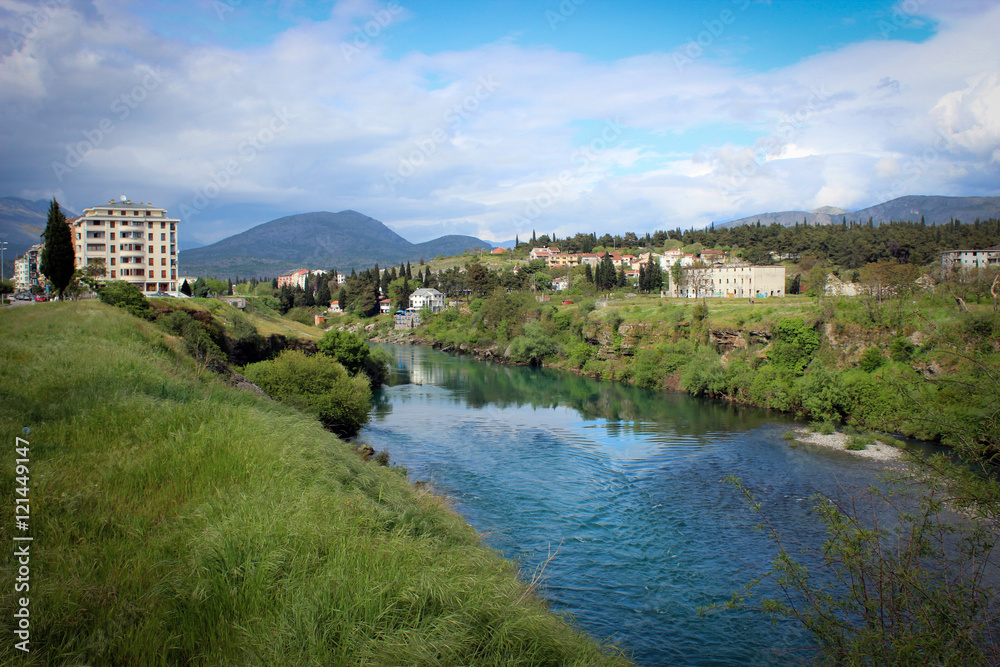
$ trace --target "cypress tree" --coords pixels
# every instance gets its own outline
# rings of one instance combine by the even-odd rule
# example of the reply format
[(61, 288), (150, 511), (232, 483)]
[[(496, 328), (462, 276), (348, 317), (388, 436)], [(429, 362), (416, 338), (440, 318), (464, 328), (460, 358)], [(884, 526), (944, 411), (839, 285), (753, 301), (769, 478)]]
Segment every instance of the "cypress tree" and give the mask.
[(329, 306), (331, 299), (331, 294), (328, 281), (325, 276), (320, 276), (319, 284), (315, 300), (316, 305), (326, 308)]
[(407, 279), (412, 279), (412, 275), (410, 262), (408, 260), (406, 263), (405, 274)]
[(187, 296), (192, 296), (192, 291), (190, 286), (187, 280), (185, 279), (182, 284), (179, 291)]
[(44, 237), (45, 245), (40, 266), (40, 270), (49, 280), (61, 300), (65, 291), (71, 280), (75, 269), (75, 251), (70, 228), (55, 198), (51, 202)]
[(338, 304), (341, 310), (342, 311), (346, 312), (346, 289), (343, 287), (341, 287), (338, 293)]

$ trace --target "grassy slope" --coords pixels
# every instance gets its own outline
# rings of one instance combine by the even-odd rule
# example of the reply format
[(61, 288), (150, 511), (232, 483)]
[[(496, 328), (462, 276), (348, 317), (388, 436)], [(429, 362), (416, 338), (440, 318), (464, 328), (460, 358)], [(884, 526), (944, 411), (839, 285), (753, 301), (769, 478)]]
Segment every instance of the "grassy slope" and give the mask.
[[(31, 654), (19, 664), (162, 664), (599, 664), (620, 662), (546, 610), (516, 577), (513, 566), (479, 544), (478, 535), (436, 496), (412, 488), (396, 470), (362, 463), (349, 447), (294, 410), (248, 393), (238, 393), (205, 376), (157, 329), (100, 303), (79, 301), (0, 311), (0, 428), (5, 445), (2, 471), (4, 540), (11, 543), (14, 440), (24, 426), (31, 426)], [(8, 547), (0, 560), (0, 626), (8, 639), (0, 644), (0, 664), (14, 664), (11, 620), (16, 563)]]

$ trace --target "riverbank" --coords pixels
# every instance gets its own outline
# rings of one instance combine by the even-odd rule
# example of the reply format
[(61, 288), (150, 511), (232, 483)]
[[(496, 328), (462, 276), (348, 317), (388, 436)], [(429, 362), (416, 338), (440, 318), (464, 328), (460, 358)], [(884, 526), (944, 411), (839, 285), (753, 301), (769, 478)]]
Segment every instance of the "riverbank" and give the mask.
[[(189, 357), (177, 339), (119, 310), (91, 301), (2, 311), (0, 323), (0, 432), (11, 448), (22, 437), (27, 470), (15, 481), (12, 451), (0, 474), (4, 488), (25, 487), (31, 510), (25, 533), (31, 536), (30, 653), (26, 662), (10, 641), (0, 647), (0, 662), (34, 664), (88, 663), (309, 664), (628, 664), (611, 648), (595, 641), (550, 612), (509, 562), (481, 544), (480, 536), (439, 497), (413, 487), (399, 470), (363, 462), (354, 450), (303, 414), (252, 392), (231, 389)], [(1, 611), (11, 619), (15, 606), (12, 584), (0, 594)], [(0, 565), (12, 583), (17, 558), (7, 549)], [(14, 526), (14, 502), (2, 508), (5, 526)]]
[[(844, 424), (860, 431), (900, 433), (906, 437), (953, 446), (968, 442), (997, 442), (997, 435), (983, 432), (983, 422), (977, 415), (994, 413), (1000, 403), (997, 385), (983, 371), (1000, 363), (1000, 317), (984, 309), (958, 314), (932, 292), (900, 304), (874, 304), (862, 299), (775, 299), (754, 307), (724, 299), (691, 300), (637, 297), (601, 307), (591, 299), (560, 305), (539, 301), (525, 292), (494, 293), (458, 308), (427, 316), (423, 324), (413, 331), (393, 332), (389, 318), (353, 325), (377, 342), (412, 342), (505, 364), (543, 365), (597, 379), (726, 400), (737, 404), (776, 410), (813, 422)], [(983, 392), (958, 391), (963, 386), (982, 387)]]

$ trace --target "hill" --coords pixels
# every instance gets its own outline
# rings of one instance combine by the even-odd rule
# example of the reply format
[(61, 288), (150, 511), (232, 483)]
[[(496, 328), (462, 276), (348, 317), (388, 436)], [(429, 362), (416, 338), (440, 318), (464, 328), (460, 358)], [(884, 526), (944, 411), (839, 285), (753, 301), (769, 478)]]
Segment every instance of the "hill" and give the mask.
[(953, 219), (969, 222), (978, 219), (1000, 218), (1000, 197), (905, 196), (870, 207), (854, 211), (827, 206), (809, 211), (790, 211), (762, 213), (715, 225), (718, 228), (730, 228), (742, 225), (754, 225), (759, 221), (761, 225), (770, 225), (774, 223), (787, 227), (804, 221), (811, 225), (823, 225), (839, 223), (844, 219), (865, 222), (870, 218), (875, 225), (896, 221), (919, 222), (922, 217), (927, 224), (935, 225), (946, 223)]
[[(0, 202), (0, 240), (6, 241), (8, 245), (4, 252), (4, 260), (13, 260), (15, 256), (22, 254), (32, 245), (40, 242), (41, 232), (26, 228), (26, 226), (45, 229), (50, 204), (50, 200), (39, 200), (33, 201), (16, 197), (1, 197)], [(78, 214), (61, 207), (67, 218), (76, 217)]]
[(379, 221), (355, 211), (348, 210), (337, 213), (315, 212), (288, 216), (265, 223), (207, 246), (180, 251), (179, 262), (184, 275), (202, 275), (223, 278), (239, 275), (276, 276), (298, 268), (335, 268), (339, 271), (366, 268), (376, 263), (385, 266), (443, 255), (459, 254), (469, 248), (492, 249), (491, 244), (471, 236), (451, 235), (418, 244), (411, 243)]
[[(363, 462), (353, 448), (289, 405), (228, 387), (198, 367), (172, 335), (110, 306), (90, 300), (0, 310), (0, 433), (10, 449), (0, 482), (12, 494), (2, 508), (3, 525), (14, 527), (14, 489), (26, 487), (32, 512), (22, 516), (34, 541), (15, 543), (30, 552), (30, 569), (11, 547), (0, 554), (0, 568), (11, 576), (19, 567), (29, 588), (20, 593), (31, 602), (18, 606), (13, 584), (0, 598), (0, 611), (7, 620), (23, 609), (30, 620), (30, 656), (25, 658), (12, 639), (0, 644), (0, 664), (197, 664), (336, 664), (340, 665), (469, 664), (626, 664), (622, 660), (551, 613), (509, 562), (481, 544), (479, 535), (440, 498), (408, 483), (402, 470)], [(15, 474), (14, 455), (29, 460)]]

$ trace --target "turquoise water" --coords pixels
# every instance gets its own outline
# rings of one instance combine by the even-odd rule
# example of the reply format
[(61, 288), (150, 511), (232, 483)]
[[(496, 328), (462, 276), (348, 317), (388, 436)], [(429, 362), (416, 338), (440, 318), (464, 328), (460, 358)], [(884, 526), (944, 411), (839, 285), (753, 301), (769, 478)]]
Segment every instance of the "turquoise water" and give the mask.
[(407, 467), (411, 480), (429, 480), (483, 535), (484, 541), (518, 563), (526, 580), (554, 552), (542, 575), (543, 593), (553, 610), (567, 614), (592, 635), (619, 644), (639, 665), (782, 665), (809, 658), (810, 638), (794, 623), (772, 625), (768, 618), (752, 612), (698, 614), (699, 607), (723, 601), (766, 567), (776, 552), (772, 540), (754, 528), (760, 521), (723, 477), (737, 475), (762, 503), (772, 524), (806, 545), (820, 544), (824, 534), (809, 512), (811, 495), (819, 492), (838, 498), (860, 493), (876, 479), (882, 465), (852, 458), (846, 453), (791, 447), (781, 438), (790, 420), (764, 411), (591, 380), (565, 373), (479, 362), (420, 347), (385, 346), (395, 357), (394, 383), (381, 393), (372, 422), (359, 437), (377, 449), (388, 449), (394, 463)]

